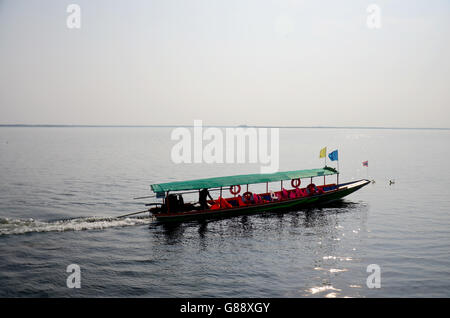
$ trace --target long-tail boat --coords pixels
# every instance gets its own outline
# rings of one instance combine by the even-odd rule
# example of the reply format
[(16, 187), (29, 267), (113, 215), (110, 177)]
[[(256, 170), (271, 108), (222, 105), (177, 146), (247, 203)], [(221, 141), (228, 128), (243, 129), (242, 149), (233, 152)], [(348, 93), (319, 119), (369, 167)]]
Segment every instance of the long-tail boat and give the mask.
[[(256, 174), (240, 175), (183, 181), (156, 184), (152, 184), (151, 188), (158, 198), (163, 198), (162, 203), (151, 203), (146, 206), (155, 206), (147, 210), (159, 221), (179, 221), (206, 218), (210, 218), (278, 211), (286, 211), (308, 206), (314, 206), (339, 200), (367, 185), (371, 181), (364, 179), (339, 184), (339, 173), (336, 169), (325, 166), (324, 168), (281, 172), (266, 174)], [(199, 192), (199, 201), (192, 203), (184, 203), (183, 194)], [(262, 193), (253, 193), (249, 191), (249, 185), (260, 184), (266, 184), (266, 191)], [(280, 182), (280, 186), (277, 191), (269, 191), (269, 183)], [(337, 175), (336, 183), (326, 183), (326, 176)], [(323, 177), (323, 185), (316, 186), (313, 182), (313, 178)], [(213, 199), (208, 191), (219, 191), (218, 199)], [(225, 190), (229, 190), (233, 196), (226, 198), (222, 197)], [(310, 183), (305, 187), (301, 188), (302, 180), (307, 179)], [(290, 181), (290, 187), (285, 188), (282, 181)], [(242, 186), (246, 186), (246, 192), (240, 195)]]

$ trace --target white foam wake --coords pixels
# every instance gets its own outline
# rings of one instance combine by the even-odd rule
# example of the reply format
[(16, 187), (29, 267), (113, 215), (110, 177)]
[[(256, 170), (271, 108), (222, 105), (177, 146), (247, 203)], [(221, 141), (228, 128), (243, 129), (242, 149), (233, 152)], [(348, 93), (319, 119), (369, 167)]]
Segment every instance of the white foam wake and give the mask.
[(134, 217), (119, 219), (115, 218), (95, 217), (78, 218), (66, 220), (51, 221), (47, 222), (43, 221), (39, 221), (32, 219), (20, 219), (0, 218), (0, 235), (21, 234), (33, 232), (47, 232), (58, 231), (58, 232), (102, 229), (114, 227), (119, 227), (141, 225), (151, 223), (153, 219), (148, 216), (146, 217)]

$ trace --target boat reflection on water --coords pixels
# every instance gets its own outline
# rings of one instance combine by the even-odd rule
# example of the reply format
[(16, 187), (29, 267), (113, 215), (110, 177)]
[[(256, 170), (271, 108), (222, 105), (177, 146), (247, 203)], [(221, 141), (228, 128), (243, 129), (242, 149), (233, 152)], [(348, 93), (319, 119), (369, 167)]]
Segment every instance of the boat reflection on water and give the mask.
[(305, 217), (303, 225), (306, 227), (313, 227), (322, 225), (326, 225), (327, 220), (327, 216), (332, 215), (345, 214), (356, 210), (361, 211), (366, 207), (365, 203), (342, 200), (332, 202), (326, 205), (315, 208), (305, 210), (304, 213)]

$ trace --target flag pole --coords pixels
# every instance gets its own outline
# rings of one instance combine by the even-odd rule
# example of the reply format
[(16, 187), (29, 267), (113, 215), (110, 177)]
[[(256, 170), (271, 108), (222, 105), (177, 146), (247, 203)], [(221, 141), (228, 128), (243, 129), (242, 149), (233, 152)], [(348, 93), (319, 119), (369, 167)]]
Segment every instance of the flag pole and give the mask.
[(337, 184), (339, 187), (339, 159), (337, 159), (337, 171), (338, 169), (337, 178)]
[(364, 168), (365, 166), (366, 168), (366, 176), (367, 180), (369, 179), (368, 166), (368, 161), (365, 161), (362, 163)]
[[(327, 153), (326, 155), (327, 150), (326, 152), (326, 148), (325, 146), (325, 151), (324, 162), (325, 166), (324, 164), (324, 169), (326, 166), (326, 161)], [(324, 187), (326, 184), (326, 178), (324, 174)]]

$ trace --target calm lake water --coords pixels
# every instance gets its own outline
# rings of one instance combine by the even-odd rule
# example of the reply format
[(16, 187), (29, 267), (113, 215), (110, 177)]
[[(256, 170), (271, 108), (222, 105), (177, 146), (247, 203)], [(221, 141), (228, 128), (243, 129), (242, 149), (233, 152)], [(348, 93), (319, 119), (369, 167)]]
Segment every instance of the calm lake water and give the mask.
[[(147, 216), (116, 221), (110, 217), (144, 209), (143, 201), (132, 198), (150, 194), (149, 185), (153, 183), (246, 173), (259, 173), (259, 164), (174, 164), (169, 156), (175, 141), (170, 140), (171, 128), (22, 128), (0, 128), (0, 296), (20, 297), (25, 296), (51, 297), (62, 296), (101, 297), (105, 296), (134, 297), (450, 297), (450, 173), (449, 158), (450, 130), (324, 129), (280, 129), (280, 171), (323, 167), (323, 161), (318, 158), (320, 148), (339, 149), (342, 182), (368, 177), (376, 182), (347, 197), (341, 203), (280, 214), (243, 216), (204, 222), (192, 222), (170, 226), (156, 224)], [(66, 267), (77, 263), (81, 269), (81, 289), (68, 289)], [(366, 284), (369, 264), (378, 264), (381, 270), (381, 289), (369, 289)], [(369, 169), (362, 166), (364, 160), (369, 160)]]

